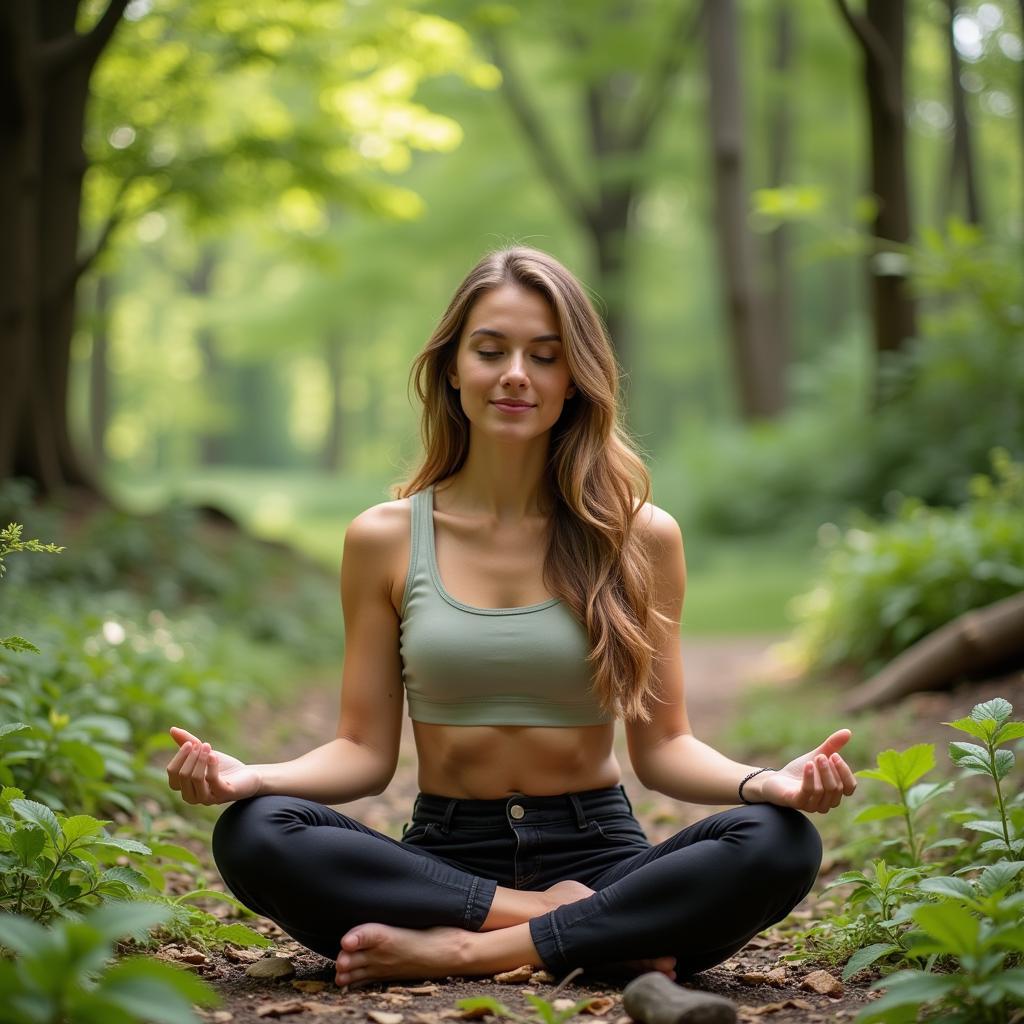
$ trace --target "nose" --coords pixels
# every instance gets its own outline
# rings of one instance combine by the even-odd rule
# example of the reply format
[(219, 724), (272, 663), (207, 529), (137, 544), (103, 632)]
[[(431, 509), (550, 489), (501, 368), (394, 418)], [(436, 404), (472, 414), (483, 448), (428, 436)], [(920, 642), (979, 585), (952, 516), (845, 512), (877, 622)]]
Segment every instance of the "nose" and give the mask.
[(525, 370), (525, 355), (521, 353), (513, 353), (509, 363), (505, 371), (502, 375), (501, 381), (502, 385), (509, 384), (517, 386), (522, 386), (529, 382)]

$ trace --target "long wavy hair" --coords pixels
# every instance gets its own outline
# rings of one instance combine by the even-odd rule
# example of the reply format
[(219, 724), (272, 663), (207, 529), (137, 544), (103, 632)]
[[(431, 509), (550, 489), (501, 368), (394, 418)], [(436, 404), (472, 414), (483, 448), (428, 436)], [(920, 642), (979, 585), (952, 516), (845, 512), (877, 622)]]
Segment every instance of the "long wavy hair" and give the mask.
[(562, 600), (588, 633), (594, 693), (604, 713), (627, 720), (650, 721), (649, 702), (658, 701), (651, 672), (659, 629), (674, 630), (676, 624), (654, 607), (652, 554), (634, 530), (635, 517), (651, 496), (650, 477), (638, 452), (621, 425), (618, 404), (619, 368), (606, 330), (579, 281), (548, 253), (519, 245), (489, 253), (464, 277), (428, 342), (414, 360), (409, 380), (422, 404), (421, 435), (424, 453), (419, 465), (403, 483), (391, 485), (392, 498), (404, 498), (452, 475), (465, 463), (470, 443), (470, 424), (461, 407), (459, 394), (448, 379), (470, 309), (483, 292), (510, 282), (545, 296), (556, 316), (571, 377), (578, 389), (551, 430), (544, 484), (554, 505), (543, 576), (546, 588)]

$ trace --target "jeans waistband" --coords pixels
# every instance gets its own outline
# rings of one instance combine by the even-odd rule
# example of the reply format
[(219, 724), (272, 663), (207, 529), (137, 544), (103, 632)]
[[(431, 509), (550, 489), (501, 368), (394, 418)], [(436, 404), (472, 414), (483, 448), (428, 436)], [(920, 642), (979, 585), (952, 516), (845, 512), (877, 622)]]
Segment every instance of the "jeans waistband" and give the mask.
[(587, 828), (587, 815), (600, 815), (618, 811), (632, 812), (632, 807), (623, 785), (550, 796), (531, 796), (515, 793), (507, 797), (492, 799), (461, 799), (420, 792), (415, 799), (412, 816), (414, 822), (440, 822), (443, 832), (448, 832), (453, 825), (499, 826), (503, 823), (521, 821), (525, 824), (554, 824), (574, 821), (579, 829)]

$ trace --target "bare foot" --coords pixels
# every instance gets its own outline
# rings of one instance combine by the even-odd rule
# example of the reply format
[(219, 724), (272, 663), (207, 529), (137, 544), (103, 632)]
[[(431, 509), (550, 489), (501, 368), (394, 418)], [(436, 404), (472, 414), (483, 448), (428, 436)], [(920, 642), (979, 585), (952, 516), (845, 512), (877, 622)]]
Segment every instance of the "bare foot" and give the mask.
[(458, 972), (460, 941), (465, 933), (456, 927), (436, 927), (420, 930), (407, 929), (375, 923), (359, 924), (341, 938), (341, 950), (336, 958), (336, 985), (345, 985), (381, 979), (396, 980), (441, 977)]
[(593, 895), (595, 891), (584, 884), (574, 880), (563, 880), (542, 891), (549, 904), (549, 910), (563, 905), (581, 900)]

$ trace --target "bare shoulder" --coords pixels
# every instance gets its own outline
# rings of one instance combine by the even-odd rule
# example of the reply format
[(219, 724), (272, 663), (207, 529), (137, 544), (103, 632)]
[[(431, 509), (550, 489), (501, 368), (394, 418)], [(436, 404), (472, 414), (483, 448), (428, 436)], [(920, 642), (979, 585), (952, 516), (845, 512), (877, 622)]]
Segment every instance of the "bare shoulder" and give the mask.
[(410, 544), (411, 504), (409, 497), (379, 503), (363, 511), (352, 520), (345, 532), (345, 558), (353, 565), (355, 578), (362, 580), (372, 579), (383, 588), (396, 611), (401, 607), (402, 595), (399, 590), (404, 587), (405, 568), (408, 564)]
[(670, 513), (650, 502), (645, 502), (633, 521), (640, 537), (654, 549), (654, 553), (668, 554), (682, 547), (682, 534), (679, 524)]

